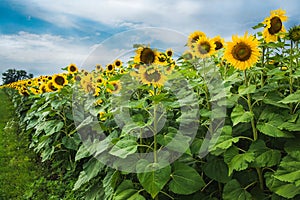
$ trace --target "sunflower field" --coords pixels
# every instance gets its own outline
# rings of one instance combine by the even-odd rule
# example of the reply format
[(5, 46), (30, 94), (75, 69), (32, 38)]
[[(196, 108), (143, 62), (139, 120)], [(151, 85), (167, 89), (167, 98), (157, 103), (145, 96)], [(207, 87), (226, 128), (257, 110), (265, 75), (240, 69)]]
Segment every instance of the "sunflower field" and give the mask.
[[(10, 97), (15, 105), (22, 134), (29, 138), (30, 144), (28, 148), (32, 149), (49, 169), (50, 175), (33, 183), (33, 187), (43, 188), (43, 182), (60, 182), (60, 194), (50, 199), (131, 200), (159, 199), (164, 200), (187, 199), (227, 200), (300, 199), (300, 70), (299, 57), (300, 25), (285, 29), (284, 24), (288, 19), (284, 10), (279, 9), (271, 11), (269, 16), (253, 28), (256, 34), (233, 35), (229, 42), (218, 36), (210, 39), (204, 32), (196, 31), (189, 35), (186, 45), (188, 49), (177, 58), (172, 49), (161, 50), (145, 45), (140, 45), (136, 47), (134, 56), (126, 63), (119, 59), (103, 67), (97, 63), (92, 71), (80, 70), (75, 63), (65, 67), (63, 73), (29, 79), (16, 82), (1, 87)], [(38, 199), (36, 192), (24, 194), (24, 199)]]

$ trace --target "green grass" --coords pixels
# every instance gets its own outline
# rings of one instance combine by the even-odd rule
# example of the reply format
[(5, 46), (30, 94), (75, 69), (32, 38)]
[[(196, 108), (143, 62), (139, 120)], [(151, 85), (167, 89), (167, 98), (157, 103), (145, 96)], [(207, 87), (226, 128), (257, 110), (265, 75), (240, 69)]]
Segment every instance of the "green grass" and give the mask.
[(24, 199), (24, 193), (29, 189), (31, 184), (39, 177), (41, 173), (37, 165), (34, 160), (35, 156), (33, 152), (27, 147), (29, 143), (28, 138), (20, 133), (18, 126), (17, 118), (14, 117), (14, 108), (10, 100), (3, 90), (0, 90), (0, 158), (0, 200), (12, 199), (16, 200), (20, 199)]

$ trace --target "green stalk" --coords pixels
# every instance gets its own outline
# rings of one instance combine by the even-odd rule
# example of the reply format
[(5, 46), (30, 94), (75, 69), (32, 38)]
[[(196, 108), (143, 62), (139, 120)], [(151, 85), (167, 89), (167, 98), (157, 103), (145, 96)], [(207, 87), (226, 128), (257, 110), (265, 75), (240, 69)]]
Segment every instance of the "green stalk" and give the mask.
[[(253, 135), (253, 140), (256, 141), (258, 137), (257, 130), (255, 124), (254, 117), (251, 118), (251, 123)], [(248, 108), (251, 114), (253, 114), (253, 110), (251, 102), (251, 97), (249, 93), (247, 95), (247, 100)], [(244, 76), (245, 86), (247, 87), (249, 86), (246, 70), (244, 72)]]
[[(261, 168), (257, 167), (255, 168), (256, 170), (258, 175), (260, 187), (261, 190), (264, 190), (264, 181)], [(251, 124), (253, 135), (253, 141), (256, 141), (258, 138), (257, 130), (255, 125), (254, 114), (253, 117), (251, 119)], [(247, 102), (250, 113), (253, 114), (253, 107), (251, 101), (251, 97), (249, 93), (247, 95)], [(248, 79), (247, 76), (246, 69), (244, 72), (244, 78), (246, 87), (250, 86), (249, 85)]]
[[(158, 124), (157, 119), (157, 104), (155, 103), (154, 107), (154, 111), (153, 115), (154, 119), (154, 125), (153, 129), (154, 145), (153, 149), (154, 157), (154, 163), (157, 163), (157, 122)], [(154, 88), (154, 95), (156, 95), (156, 88)]]

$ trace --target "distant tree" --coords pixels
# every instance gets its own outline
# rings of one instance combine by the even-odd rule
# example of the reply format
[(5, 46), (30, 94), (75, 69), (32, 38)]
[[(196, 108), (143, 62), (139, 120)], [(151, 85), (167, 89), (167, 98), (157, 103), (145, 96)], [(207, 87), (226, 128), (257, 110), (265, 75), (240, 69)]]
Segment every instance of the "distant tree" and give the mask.
[(7, 84), (21, 80), (33, 78), (33, 74), (29, 73), (29, 74), (24, 70), (8, 69), (6, 72), (2, 73), (2, 78), (3, 84)]

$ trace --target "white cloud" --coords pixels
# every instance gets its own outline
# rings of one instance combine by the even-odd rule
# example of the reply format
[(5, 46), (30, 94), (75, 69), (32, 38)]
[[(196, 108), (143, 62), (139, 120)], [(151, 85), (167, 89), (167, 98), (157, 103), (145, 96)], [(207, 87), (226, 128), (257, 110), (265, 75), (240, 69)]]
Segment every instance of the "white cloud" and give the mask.
[(38, 74), (50, 74), (54, 73), (61, 72), (61, 68), (71, 63), (81, 64), (86, 57), (89, 52), (89, 47), (81, 44), (77, 42), (77, 40), (70, 38), (62, 38), (61, 36), (57, 36), (48, 34), (40, 34), (42, 35), (27, 33), (29, 32), (19, 32), (18, 34), (12, 35), (0, 35), (0, 47), (1, 67), (1, 71), (4, 71), (9, 68), (21, 68), (29, 71), (33, 71)]

